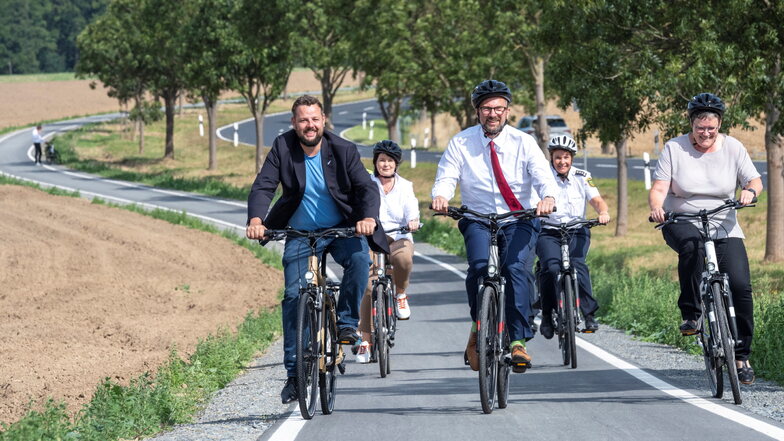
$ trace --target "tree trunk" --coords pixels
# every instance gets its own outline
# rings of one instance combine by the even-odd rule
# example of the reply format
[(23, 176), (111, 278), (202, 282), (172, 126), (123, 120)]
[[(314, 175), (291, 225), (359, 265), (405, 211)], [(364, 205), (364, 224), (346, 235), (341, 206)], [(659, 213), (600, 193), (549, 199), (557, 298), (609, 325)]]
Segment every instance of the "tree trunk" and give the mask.
[(604, 154), (611, 154), (612, 152), (611, 148), (610, 143), (606, 142), (602, 142), (601, 147), (601, 153)]
[(174, 134), (174, 121), (176, 108), (177, 94), (176, 92), (172, 92), (166, 91), (163, 96), (165, 105), (166, 128), (165, 143), (165, 149), (164, 158), (175, 159), (174, 150), (174, 142), (173, 138)]
[(765, 146), (766, 144), (768, 177), (767, 181), (768, 187), (768, 202), (766, 234), (766, 248), (764, 260), (768, 262), (780, 262), (784, 260), (784, 136), (774, 132), (773, 128), (781, 116), (781, 110), (770, 100), (766, 110)]
[(320, 72), (321, 77), (320, 79), (322, 94), (322, 99), (323, 109), (326, 120), (326, 129), (332, 131), (334, 130), (334, 125), (331, 118), (332, 112), (333, 95), (331, 94), (332, 88), (331, 68), (327, 67)]
[(398, 128), (398, 122), (400, 106), (400, 100), (396, 100), (387, 104), (386, 104), (380, 99), (378, 99), (379, 106), (388, 128), (388, 139), (400, 145), (401, 143)]
[(217, 101), (208, 97), (204, 97), (204, 101), (208, 120), (208, 135), (209, 151), (208, 170), (217, 170), (218, 166), (217, 164), (216, 127)]
[(430, 115), (430, 121), (431, 131), (430, 135), (431, 139), (430, 140), (430, 144), (431, 148), (435, 148), (437, 144), (436, 127), (436, 112), (431, 112)]
[(263, 123), (265, 114), (264, 110), (254, 115), (255, 126), (256, 136), (256, 168), (255, 172), (258, 173), (261, 169), (265, 156), (263, 150), (264, 143), (263, 140), (264, 132)]
[(145, 124), (143, 119), (138, 120), (139, 143), (139, 155), (143, 155), (144, 154), (145, 144), (144, 134), (145, 130)]
[(623, 137), (615, 142), (617, 158), (617, 168), (618, 172), (617, 181), (617, 206), (616, 227), (615, 236), (623, 236), (627, 233), (628, 215), (628, 188), (627, 165), (627, 156), (626, 152), (627, 138)]
[(535, 84), (535, 97), (537, 121), (534, 128), (535, 132), (540, 148), (549, 160), (549, 154), (548, 146), (549, 138), (549, 128), (546, 117), (546, 101), (544, 87), (545, 73), (544, 75), (545, 65), (544, 58), (540, 56), (536, 56), (534, 60), (531, 62), (532, 72)]

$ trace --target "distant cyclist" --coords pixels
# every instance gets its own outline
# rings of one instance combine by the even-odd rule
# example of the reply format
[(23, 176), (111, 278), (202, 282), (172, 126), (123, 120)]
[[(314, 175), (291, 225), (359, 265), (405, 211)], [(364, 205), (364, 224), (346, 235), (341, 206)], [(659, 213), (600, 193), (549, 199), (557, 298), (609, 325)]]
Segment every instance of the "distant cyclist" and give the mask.
[[(413, 184), (396, 173), (402, 159), (402, 151), (398, 144), (389, 140), (384, 140), (374, 145), (373, 158), (374, 169), (372, 179), (377, 184), (381, 200), (379, 216), (384, 231), (406, 226), (412, 231), (419, 230), (420, 218), (418, 202), (413, 189)], [(390, 252), (389, 260), (393, 267), (392, 275), (396, 292), (396, 315), (399, 320), (406, 320), (410, 318), (411, 312), (406, 290), (409, 284), (409, 278), (412, 270), (414, 248), (412, 235), (408, 233), (398, 233), (387, 236)], [(372, 281), (376, 279), (375, 273), (371, 270), (371, 278), (361, 303), (359, 330), (362, 334), (362, 341), (357, 353), (357, 361), (361, 363), (369, 362), (369, 351), (372, 295), (370, 289)]]
[[(559, 189), (557, 197), (559, 202), (558, 211), (549, 215), (550, 222), (566, 223), (577, 218), (584, 218), (586, 201), (597, 211), (599, 223), (605, 224), (610, 221), (608, 206), (592, 181), (590, 173), (572, 166), (577, 149), (575, 141), (569, 136), (561, 135), (551, 138), (548, 147), (551, 158), (551, 169)], [(553, 314), (556, 296), (555, 290), (556, 280), (561, 268), (561, 235), (557, 229), (544, 225), (537, 241), (536, 252), (540, 262), (540, 292), (542, 304), (542, 320), (539, 332), (549, 340), (554, 335)], [(585, 331), (594, 332), (599, 328), (594, 316), (599, 306), (593, 297), (589, 271), (585, 260), (590, 246), (590, 230), (585, 227), (573, 231), (570, 242), (570, 261), (576, 270), (579, 289), (580, 308), (585, 319)]]
[[(321, 102), (316, 97), (305, 95), (296, 99), (293, 105), (291, 122), (293, 129), (283, 133), (276, 138), (252, 186), (248, 200), (248, 223), (246, 236), (251, 239), (263, 239), (267, 228), (278, 229), (289, 227), (310, 231), (342, 226), (356, 228), (358, 236), (349, 238), (319, 239), (316, 252), (329, 252), (336, 262), (344, 268), (337, 308), (340, 341), (356, 342), (361, 296), (367, 284), (370, 262), (368, 245), (379, 251), (387, 251), (386, 239), (378, 226), (379, 196), (377, 189), (361, 162), (356, 145), (324, 129), (325, 119)], [(282, 321), (284, 333), (284, 364), (289, 378), (281, 393), (282, 402), (287, 403), (298, 399), (296, 376), (296, 344), (297, 306), (310, 251), (306, 238), (299, 237), (286, 239), (283, 256), (285, 291), (282, 303)], [(275, 204), (268, 210), (279, 185), (283, 191)]]
[[(538, 214), (549, 214), (555, 205), (558, 189), (543, 153), (539, 148), (534, 138), (506, 124), (513, 95), (505, 83), (495, 80), (485, 80), (474, 88), (471, 98), (479, 123), (459, 133), (452, 138), (439, 162), (436, 179), (432, 191), (432, 207), (436, 211), (445, 213), (459, 183), (462, 203), (474, 211), (485, 213), (503, 213), (524, 208), (537, 208)], [(530, 365), (531, 357), (527, 352), (525, 343), (534, 336), (530, 320), (533, 287), (530, 262), (540, 225), (538, 220), (514, 220), (503, 225), (498, 235), (502, 276), (506, 277), (506, 323), (512, 341), (510, 347), (513, 363), (518, 366)], [(464, 237), (468, 263), (466, 287), (472, 324), (464, 358), (473, 370), (479, 370), (477, 351), (477, 320), (479, 279), (487, 274), (489, 227), (479, 221), (463, 219), (457, 224)]]
[[(666, 211), (693, 213), (719, 206), (727, 199), (735, 199), (737, 188), (741, 189), (737, 197), (742, 204), (749, 204), (762, 190), (761, 175), (756, 169), (745, 147), (737, 139), (719, 132), (726, 106), (719, 97), (711, 93), (702, 93), (693, 97), (686, 107), (692, 132), (672, 139), (666, 143), (657, 163), (649, 196), (650, 216), (657, 222), (663, 222)], [(754, 326), (752, 288), (747, 254), (743, 240), (744, 236), (736, 217), (736, 210), (728, 210), (714, 217), (710, 232), (715, 244), (720, 271), (728, 274), (738, 328), (738, 336), (742, 343), (735, 353), (739, 381), (750, 385), (754, 380), (754, 372), (749, 363)], [(682, 335), (695, 335), (699, 328), (698, 321), (701, 314), (699, 287), (705, 256), (695, 218), (692, 222), (671, 223), (662, 228), (664, 240), (678, 255), (678, 271), (681, 290), (678, 303), (683, 321), (679, 329)]]
[(32, 132), (32, 140), (34, 147), (34, 155), (35, 165), (41, 165), (42, 149), (42, 145), (45, 141), (42, 135), (42, 125), (37, 125)]

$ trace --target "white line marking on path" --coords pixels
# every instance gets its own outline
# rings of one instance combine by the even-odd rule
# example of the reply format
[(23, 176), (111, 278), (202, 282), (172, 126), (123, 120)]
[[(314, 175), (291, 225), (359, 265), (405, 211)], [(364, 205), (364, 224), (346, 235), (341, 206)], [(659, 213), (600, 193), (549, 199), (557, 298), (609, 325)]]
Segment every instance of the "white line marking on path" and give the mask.
[(749, 428), (776, 439), (784, 439), (784, 430), (775, 426), (745, 414), (708, 400), (699, 397), (691, 393), (678, 388), (631, 364), (580, 338), (575, 342), (583, 349), (597, 357), (643, 382), (669, 395), (682, 400), (697, 407), (729, 420), (743, 425)]

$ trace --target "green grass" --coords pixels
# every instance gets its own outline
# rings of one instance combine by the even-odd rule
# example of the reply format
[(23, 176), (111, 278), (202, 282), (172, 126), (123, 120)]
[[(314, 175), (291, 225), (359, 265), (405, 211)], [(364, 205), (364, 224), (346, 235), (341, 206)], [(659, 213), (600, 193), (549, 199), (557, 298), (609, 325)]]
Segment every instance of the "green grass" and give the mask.
[(8, 75), (0, 75), (0, 83), (12, 83), (31, 82), (54, 81), (72, 81), (77, 79), (73, 72), (63, 72), (59, 73), (50, 73), (30, 74)]
[(343, 131), (343, 136), (353, 142), (366, 145), (372, 145), (382, 140), (389, 138), (388, 128), (386, 122), (382, 119), (373, 120), (374, 125), (373, 129), (372, 138), (370, 131), (370, 120), (364, 130), (361, 125), (359, 125), (351, 128), (344, 132)]
[[(23, 440), (103, 440), (135, 439), (157, 433), (175, 424), (189, 422), (215, 391), (220, 389), (237, 376), (259, 351), (265, 348), (281, 334), (280, 307), (274, 309), (248, 313), (236, 332), (221, 329), (199, 342), (194, 353), (186, 361), (174, 350), (167, 361), (154, 374), (146, 372), (130, 382), (128, 386), (119, 385), (108, 378), (98, 386), (92, 399), (73, 420), (68, 416), (64, 403), (50, 400), (43, 404), (39, 410), (29, 410), (25, 416), (13, 424), (0, 424), (0, 441)], [(181, 212), (158, 210), (147, 211), (135, 205), (123, 206), (107, 203), (99, 199), (93, 199), (93, 203), (117, 207), (187, 227), (218, 234), (252, 251), (263, 263), (281, 269), (280, 255), (226, 230), (222, 230)], [(0, 185), (23, 185), (41, 189), (38, 185), (0, 175)], [(78, 197), (80, 194), (50, 189), (50, 193)], [(30, 403), (30, 409), (36, 408), (36, 403)], [(186, 284), (181, 289), (188, 291)]]

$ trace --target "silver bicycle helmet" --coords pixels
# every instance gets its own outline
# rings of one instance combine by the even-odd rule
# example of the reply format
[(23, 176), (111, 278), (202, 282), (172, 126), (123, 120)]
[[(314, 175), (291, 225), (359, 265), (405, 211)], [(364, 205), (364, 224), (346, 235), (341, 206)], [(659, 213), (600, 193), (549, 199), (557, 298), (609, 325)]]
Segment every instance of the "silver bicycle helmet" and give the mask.
[(565, 150), (569, 152), (574, 156), (577, 152), (577, 147), (576, 143), (572, 137), (565, 135), (559, 135), (551, 138), (548, 144), (548, 150), (551, 152), (558, 149)]

